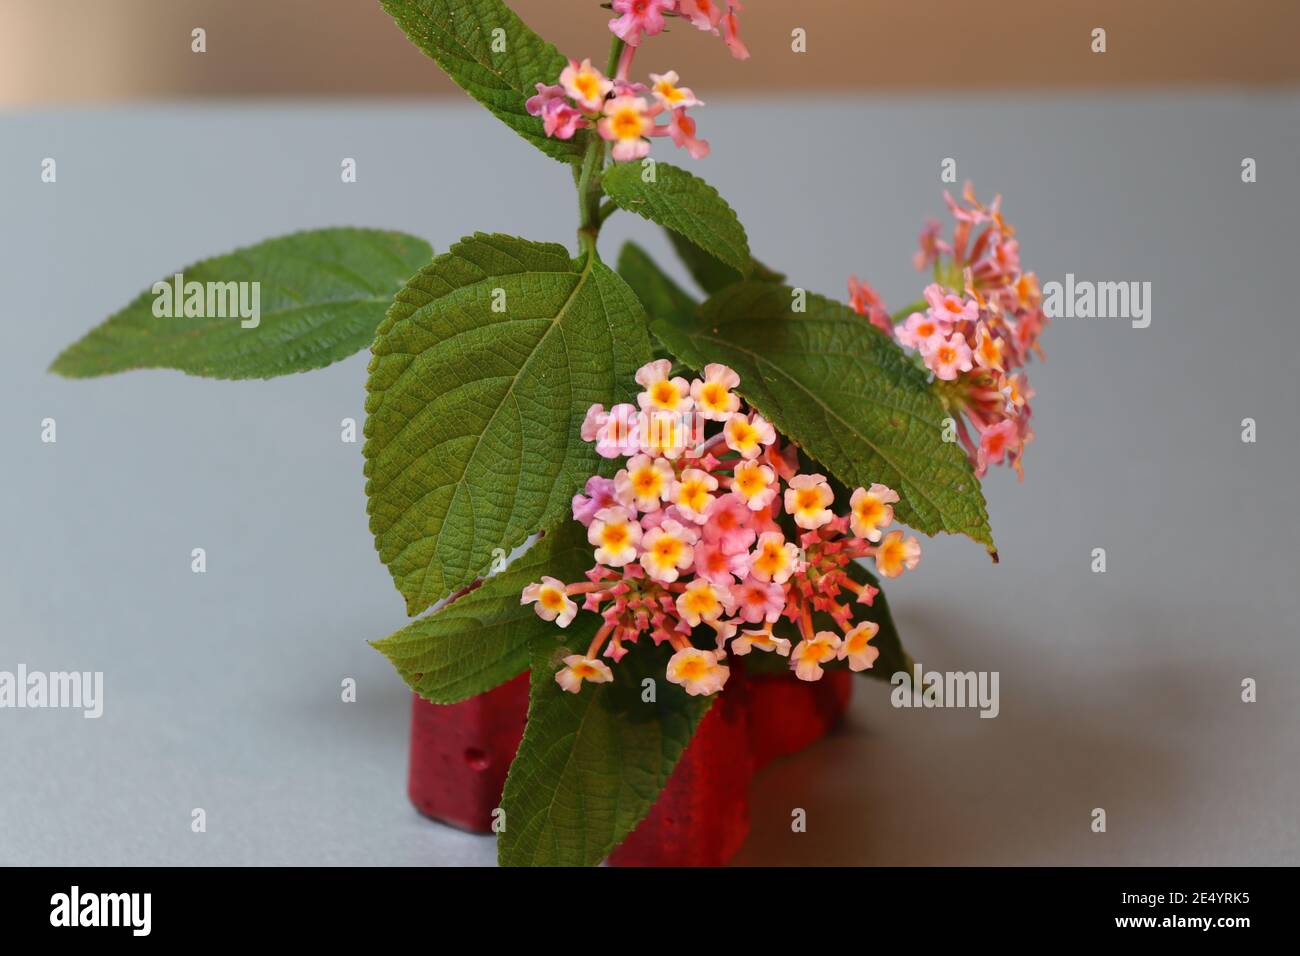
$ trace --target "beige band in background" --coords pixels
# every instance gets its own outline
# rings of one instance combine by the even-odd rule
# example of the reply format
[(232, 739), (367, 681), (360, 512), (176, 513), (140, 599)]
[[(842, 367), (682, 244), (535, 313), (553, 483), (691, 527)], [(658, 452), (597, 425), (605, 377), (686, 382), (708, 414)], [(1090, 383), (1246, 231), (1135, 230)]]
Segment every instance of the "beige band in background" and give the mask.
[[(711, 90), (749, 90), (775, 94), (798, 90), (1035, 89), (1180, 85), (1293, 85), (1300, 81), (1300, 0), (785, 0), (746, 0), (741, 33), (754, 54), (748, 62), (732, 61), (720, 41), (674, 19), (668, 35), (651, 40), (637, 66), (647, 72), (673, 69), (706, 100)], [(4, 0), (0, 5), (0, 105), (21, 106), (153, 98), (451, 93), (451, 84), (403, 36), (375, 0)], [(526, 21), (566, 53), (604, 64), (610, 14), (594, 0), (511, 0)], [(206, 30), (207, 53), (191, 53), (191, 30)], [(1107, 52), (1091, 52), (1091, 31), (1105, 28)], [(793, 29), (806, 30), (807, 53), (791, 52)]]

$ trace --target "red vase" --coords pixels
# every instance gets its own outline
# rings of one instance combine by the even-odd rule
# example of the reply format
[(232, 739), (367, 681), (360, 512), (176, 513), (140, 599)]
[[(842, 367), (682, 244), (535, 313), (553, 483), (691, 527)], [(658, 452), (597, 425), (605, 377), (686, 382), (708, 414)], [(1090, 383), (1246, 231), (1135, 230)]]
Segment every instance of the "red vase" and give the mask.
[[(774, 758), (797, 752), (824, 736), (845, 714), (853, 687), (849, 671), (829, 670), (820, 682), (798, 681), (792, 674), (750, 675), (734, 661), (731, 678), (717, 703), (710, 709), (648, 815), (607, 859), (611, 866), (715, 866), (724, 864), (740, 849), (749, 829), (748, 789), (753, 774)], [(414, 696), (408, 792), (412, 803), (425, 815), (475, 832), (491, 832), (492, 813), (499, 805), (506, 773), (522, 736), (528, 697), (528, 675), (521, 675), (498, 688), (456, 705), (435, 705)]]

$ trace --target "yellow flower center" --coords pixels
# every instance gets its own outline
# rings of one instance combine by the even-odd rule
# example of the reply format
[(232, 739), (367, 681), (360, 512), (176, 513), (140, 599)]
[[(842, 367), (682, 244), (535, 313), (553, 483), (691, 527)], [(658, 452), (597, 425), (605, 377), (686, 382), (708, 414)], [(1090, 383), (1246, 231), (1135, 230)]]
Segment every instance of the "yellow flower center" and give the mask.
[(683, 679), (689, 681), (700, 680), (708, 675), (710, 668), (709, 664), (703, 657), (689, 657), (678, 666), (678, 675)]
[(603, 531), (602, 540), (605, 547), (615, 549), (622, 547), (628, 541), (629, 535), (626, 525), (621, 524), (614, 524), (606, 525)]
[(561, 610), (564, 605), (564, 594), (557, 589), (548, 587), (542, 589), (539, 596), (540, 602), (543, 606), (549, 610)]
[(623, 108), (613, 115), (611, 124), (616, 136), (620, 139), (640, 138), (642, 125), (640, 113), (634, 108)]
[(598, 79), (594, 74), (588, 73), (583, 73), (578, 75), (574, 81), (574, 85), (581, 95), (581, 98), (585, 100), (593, 100), (598, 96), (599, 88), (599, 83)]
[(797, 490), (796, 501), (796, 507), (799, 512), (806, 512), (819, 510), (821, 506), (821, 497), (817, 488), (805, 488)]
[(653, 468), (645, 468), (638, 471), (632, 480), (639, 497), (649, 497), (658, 493), (662, 484), (662, 479), (659, 473)]
[(705, 384), (700, 391), (700, 400), (711, 409), (719, 409), (727, 405), (728, 390), (718, 382), (711, 382)]
[(661, 407), (671, 409), (675, 407), (679, 399), (678, 388), (671, 381), (663, 380), (655, 383), (651, 392), (651, 396), (654, 402)]

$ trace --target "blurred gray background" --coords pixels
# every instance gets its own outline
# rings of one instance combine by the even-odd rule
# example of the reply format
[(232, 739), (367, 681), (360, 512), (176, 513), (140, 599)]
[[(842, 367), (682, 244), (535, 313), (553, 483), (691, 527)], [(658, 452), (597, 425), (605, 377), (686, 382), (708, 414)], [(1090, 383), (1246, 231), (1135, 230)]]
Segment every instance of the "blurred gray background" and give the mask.
[[(874, 282), (895, 309), (916, 297), (923, 281), (909, 266), (921, 221), (944, 213), (938, 163), (950, 155), (985, 199), (998, 192), (1039, 277), (1153, 282), (1152, 326), (1135, 331), (1126, 320), (1056, 320), (1043, 337), (1049, 361), (1030, 368), (1037, 432), (1023, 486), (1002, 469), (984, 483), (1002, 564), (965, 539), (925, 540), (921, 567), (888, 590), (909, 649), (928, 668), (1001, 672), (1001, 716), (982, 721), (973, 710), (893, 710), (884, 684), (860, 681), (847, 725), (827, 740), (762, 772), (752, 792), (752, 833), (738, 864), (1276, 864), (1300, 862), (1300, 673), (1296, 483), (1300, 452), (1295, 227), (1300, 218), (1300, 101), (1295, 93), (851, 98), (769, 102), (717, 96), (698, 119), (715, 155), (690, 167), (720, 187), (747, 225), (756, 254), (802, 285), (843, 299), (850, 271)], [(569, 175), (474, 106), (387, 103), (166, 106), (47, 112), (0, 117), (0, 258), (5, 338), (0, 379), (4, 493), (0, 498), (0, 669), (105, 671), (105, 714), (98, 721), (64, 710), (0, 710), (0, 864), (488, 864), (494, 842), (422, 820), (404, 798), (409, 695), (386, 661), (364, 643), (402, 626), (404, 610), (366, 530), (360, 446), (339, 441), (339, 420), (363, 417), (364, 354), (322, 371), (264, 382), (211, 382), (160, 370), (71, 383), (44, 372), (59, 350), (154, 281), (197, 259), (295, 229), (344, 224), (398, 228), (431, 239), (437, 251), (478, 228), (572, 244), (575, 208)], [(612, 219), (601, 242), (607, 260), (631, 234), (670, 264), (666, 244), (647, 223), (625, 214)], [(358, 159), (359, 182), (339, 183), (342, 157)], [(808, 833), (789, 832), (791, 807), (808, 810)], [(57, 158), (58, 184), (40, 183), (40, 160)], [(191, 548), (207, 549), (208, 573), (190, 573)], [(1108, 573), (1090, 573), (1092, 548), (1107, 548)], [(40, 443), (44, 417), (58, 420), (58, 444)], [(1240, 182), (1244, 156), (1258, 160), (1259, 182)], [(1108, 833), (1090, 832), (1092, 808), (1107, 809)], [(1240, 702), (1244, 677), (1259, 681), (1259, 702)], [(357, 703), (340, 702), (342, 678), (358, 680)], [(1244, 417), (1257, 419), (1258, 443), (1240, 442)], [(208, 832), (190, 832), (193, 807), (207, 810)]]

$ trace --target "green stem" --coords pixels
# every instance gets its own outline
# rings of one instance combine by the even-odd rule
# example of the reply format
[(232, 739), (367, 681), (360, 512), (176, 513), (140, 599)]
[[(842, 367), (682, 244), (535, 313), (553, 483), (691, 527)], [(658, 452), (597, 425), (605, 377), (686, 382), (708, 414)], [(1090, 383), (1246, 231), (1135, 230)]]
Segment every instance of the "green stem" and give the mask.
[(928, 308), (928, 304), (926, 300), (922, 299), (914, 302), (894, 313), (891, 317), (891, 321), (896, 324), (907, 319), (914, 312), (923, 312)]
[[(588, 145), (577, 180), (577, 187), (579, 206), (579, 224), (578, 235), (580, 248), (592, 254), (596, 253), (596, 242), (602, 224), (613, 210), (601, 206), (602, 195), (601, 178), (606, 156), (607, 145), (593, 126), (587, 130)], [(611, 77), (616, 70), (624, 47), (624, 41), (614, 36), (611, 46), (606, 75)]]

